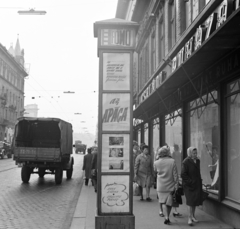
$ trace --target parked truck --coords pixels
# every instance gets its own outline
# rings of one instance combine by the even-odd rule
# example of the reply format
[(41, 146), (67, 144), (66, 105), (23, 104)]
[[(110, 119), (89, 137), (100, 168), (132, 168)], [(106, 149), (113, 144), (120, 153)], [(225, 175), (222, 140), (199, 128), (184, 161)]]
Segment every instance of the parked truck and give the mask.
[(45, 174), (55, 174), (55, 184), (62, 184), (63, 172), (65, 169), (67, 179), (71, 179), (73, 171), (74, 159), (71, 155), (73, 150), (72, 147), (72, 125), (66, 121), (56, 118), (41, 118), (23, 117), (19, 118), (15, 126), (15, 130), (12, 144), (14, 156), (13, 158), (16, 162), (16, 164), (22, 165), (21, 176), (23, 183), (28, 183), (30, 178), (31, 174), (36, 173), (42, 178), (43, 178)]

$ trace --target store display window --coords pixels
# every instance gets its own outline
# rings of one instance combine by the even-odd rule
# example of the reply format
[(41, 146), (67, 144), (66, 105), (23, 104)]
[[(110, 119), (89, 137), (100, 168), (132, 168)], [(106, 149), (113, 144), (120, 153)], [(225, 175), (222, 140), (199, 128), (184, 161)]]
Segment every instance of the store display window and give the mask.
[(214, 194), (218, 194), (219, 188), (219, 165), (220, 145), (219, 138), (220, 140), (219, 125), (219, 114), (218, 95), (218, 91), (213, 91), (191, 102), (188, 105), (188, 112), (190, 133), (189, 140), (190, 138), (189, 146), (196, 147), (198, 152), (198, 156), (200, 160), (200, 165), (202, 180), (203, 184), (207, 187), (208, 191)]
[(227, 85), (227, 93), (226, 97), (227, 101), (227, 131), (226, 135), (227, 139), (227, 164), (226, 189), (226, 197), (240, 203), (240, 176), (239, 178), (240, 170), (240, 114), (240, 79), (232, 82)]
[(181, 173), (182, 153), (182, 113), (181, 109), (178, 110), (165, 116), (165, 140), (166, 144), (170, 147), (171, 155), (174, 159), (175, 159), (179, 175)]

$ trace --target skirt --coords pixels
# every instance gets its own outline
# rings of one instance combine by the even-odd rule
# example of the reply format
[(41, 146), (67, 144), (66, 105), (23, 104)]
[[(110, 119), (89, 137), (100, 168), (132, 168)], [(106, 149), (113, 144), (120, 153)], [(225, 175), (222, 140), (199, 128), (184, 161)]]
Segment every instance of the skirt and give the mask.
[(163, 192), (165, 193), (161, 192), (157, 192), (159, 201), (159, 203), (164, 204), (168, 206), (178, 207), (179, 206), (178, 204), (173, 202), (173, 198), (171, 192)]

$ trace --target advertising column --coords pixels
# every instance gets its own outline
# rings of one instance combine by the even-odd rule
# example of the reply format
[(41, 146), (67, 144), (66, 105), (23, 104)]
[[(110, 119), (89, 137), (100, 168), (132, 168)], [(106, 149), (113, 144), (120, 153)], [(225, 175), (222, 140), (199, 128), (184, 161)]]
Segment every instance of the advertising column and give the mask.
[(133, 124), (132, 109), (133, 105), (132, 98), (132, 62), (134, 46), (136, 23), (118, 19), (111, 19), (94, 23), (94, 33), (98, 38), (99, 74), (99, 93), (98, 146), (98, 181), (97, 204), (97, 211), (95, 221), (95, 229), (135, 229), (135, 218), (133, 214), (133, 204), (132, 185), (133, 177), (132, 154), (132, 130)]

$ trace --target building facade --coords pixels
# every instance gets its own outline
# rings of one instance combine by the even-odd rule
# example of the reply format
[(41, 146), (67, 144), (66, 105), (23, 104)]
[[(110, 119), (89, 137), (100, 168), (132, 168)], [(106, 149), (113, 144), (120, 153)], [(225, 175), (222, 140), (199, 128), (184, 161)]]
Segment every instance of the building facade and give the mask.
[(29, 104), (24, 107), (24, 111), (23, 115), (26, 117), (36, 117), (34, 118), (38, 117), (38, 109), (39, 111), (38, 106), (37, 104)]
[(12, 46), (8, 50), (0, 44), (0, 141), (5, 140), (11, 142), (13, 134), (16, 121), (18, 117), (23, 116), (24, 108), (24, 78), (28, 75), (25, 70), (24, 65), (24, 51), (20, 49), (19, 39), (18, 38), (14, 49)]
[(138, 22), (139, 26), (136, 39), (133, 68), (134, 86), (134, 139), (140, 143), (144, 142), (149, 145), (152, 153), (160, 146), (166, 144), (170, 146), (172, 155), (176, 161), (179, 173), (181, 170), (181, 162), (187, 155), (187, 148), (193, 146), (197, 148), (201, 164), (201, 172), (203, 183), (210, 195), (208, 199), (201, 208), (205, 211), (237, 229), (240, 224), (240, 139), (240, 23), (240, 0), (234, 0), (119, 0), (115, 17), (131, 21)]

